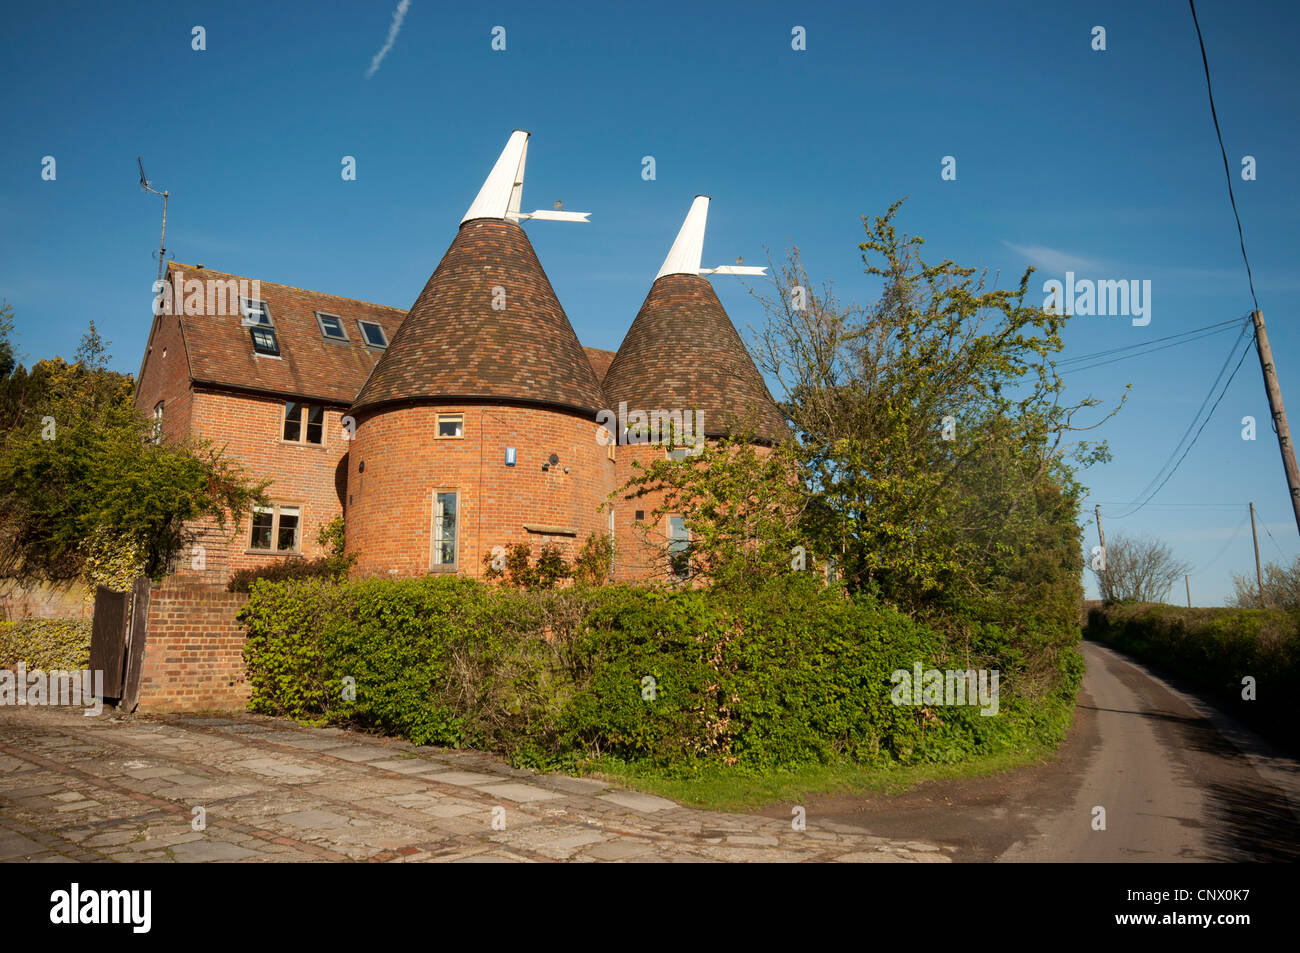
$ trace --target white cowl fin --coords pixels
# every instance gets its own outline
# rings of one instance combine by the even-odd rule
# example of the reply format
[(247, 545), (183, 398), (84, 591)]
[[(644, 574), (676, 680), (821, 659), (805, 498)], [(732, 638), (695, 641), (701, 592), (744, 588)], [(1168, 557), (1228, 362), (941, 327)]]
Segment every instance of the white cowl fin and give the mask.
[(703, 195), (697, 195), (694, 200), (683, 224), (661, 268), (656, 276), (656, 280), (666, 275), (677, 274), (699, 275), (701, 269), (702, 251), (710, 197)]
[(513, 218), (519, 213), (529, 132), (515, 129), (473, 203), (461, 221), (483, 218)]

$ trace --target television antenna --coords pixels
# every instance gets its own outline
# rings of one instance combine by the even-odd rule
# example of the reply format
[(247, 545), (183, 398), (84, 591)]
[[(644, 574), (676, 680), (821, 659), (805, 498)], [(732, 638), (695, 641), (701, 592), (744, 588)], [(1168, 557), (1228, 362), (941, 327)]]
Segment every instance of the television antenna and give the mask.
[(158, 280), (161, 282), (164, 264), (166, 259), (165, 238), (167, 207), (169, 192), (165, 190), (160, 192), (153, 187), (147, 178), (143, 167), (142, 158), (138, 155), (137, 160), (139, 171), (139, 179), (142, 190), (163, 197), (163, 205), (162, 228), (160, 240), (160, 248), (158, 254)]

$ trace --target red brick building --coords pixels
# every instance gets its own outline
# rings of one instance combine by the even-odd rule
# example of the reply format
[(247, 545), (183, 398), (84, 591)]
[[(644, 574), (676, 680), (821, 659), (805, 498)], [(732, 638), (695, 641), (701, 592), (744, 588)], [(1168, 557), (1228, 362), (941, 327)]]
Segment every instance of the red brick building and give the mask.
[[(708, 198), (699, 197), (617, 353), (582, 347), (519, 221), (525, 219), (585, 221), (585, 213), (519, 211), (528, 133), (514, 134), (410, 312), (188, 266), (170, 265), (138, 380), (136, 406), (157, 419), (159, 439), (207, 438), (269, 485), (273, 505), (223, 532), (206, 525), (177, 572), (222, 584), (234, 569), (317, 555), (316, 532), (342, 512), (359, 575), (411, 576), (440, 571), (482, 575), (484, 554), (517, 542), (554, 543), (571, 556), (591, 533), (609, 533), (616, 539), (616, 579), (646, 579), (668, 573), (643, 547), (634, 526), (654, 509), (654, 501), (610, 499), (632, 474), (632, 462), (668, 453), (659, 442), (625, 443), (684, 425), (701, 438), (724, 436), (742, 421), (765, 443), (783, 439), (786, 425), (704, 273), (761, 273), (761, 269), (699, 268)], [(684, 542), (688, 530), (671, 516), (651, 532)]]

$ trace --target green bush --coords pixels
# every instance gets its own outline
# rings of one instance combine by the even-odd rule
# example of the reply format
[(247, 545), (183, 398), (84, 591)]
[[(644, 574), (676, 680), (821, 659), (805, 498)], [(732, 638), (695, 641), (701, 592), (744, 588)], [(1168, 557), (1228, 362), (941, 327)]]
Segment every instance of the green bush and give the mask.
[(92, 625), (91, 619), (44, 619), (30, 618), (13, 622), (0, 622), (0, 668), (12, 668), (22, 661), (29, 670), (79, 670), (88, 668)]
[[(1300, 750), (1300, 731), (1296, 727), (1290, 701), (1300, 693), (1300, 611), (1223, 608), (1182, 608), (1165, 604), (1114, 603), (1089, 611), (1086, 637), (1115, 646), (1162, 669), (1184, 677), (1270, 737), (1294, 750)], [(1243, 680), (1249, 676), (1255, 679), (1255, 700), (1243, 699)]]
[[(662, 589), (620, 586), (531, 592), (504, 589), (457, 577), (349, 582), (257, 582), (240, 617), (251, 633), (245, 650), (253, 710), (401, 735), (416, 743), (500, 750), (518, 763), (547, 768), (605, 755), (687, 776), (712, 762), (746, 770), (845, 760), (881, 764), (958, 760), (972, 753), (1057, 740), (1066, 725), (1077, 678), (1077, 650), (1059, 653), (1057, 685), (1045, 696), (1017, 695), (1019, 680), (998, 654), (997, 630), (984, 631), (983, 656), (955, 656), (942, 636), (866, 596), (851, 598), (797, 573), (740, 597), (703, 589)], [(976, 707), (929, 708), (892, 705), (893, 670), (923, 668), (1002, 668), (1000, 715), (983, 717)]]

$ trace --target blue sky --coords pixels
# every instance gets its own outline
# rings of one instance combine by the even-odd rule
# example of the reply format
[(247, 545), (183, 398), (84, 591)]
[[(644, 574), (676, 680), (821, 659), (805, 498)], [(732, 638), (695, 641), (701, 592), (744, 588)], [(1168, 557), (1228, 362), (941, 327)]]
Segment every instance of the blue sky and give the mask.
[[(421, 290), (513, 127), (532, 130), (524, 207), (592, 211), (591, 225), (534, 223), (527, 230), (583, 344), (617, 348), (696, 193), (713, 196), (703, 264), (757, 263), (795, 241), (814, 280), (832, 279), (840, 296), (867, 301), (875, 288), (861, 273), (862, 219), (909, 195), (898, 225), (927, 239), (927, 254), (1000, 271), (1005, 285), (1034, 263), (1037, 284), (1070, 268), (1082, 277), (1152, 281), (1151, 324), (1135, 328), (1127, 317), (1076, 316), (1067, 332), (1067, 359), (1244, 316), (1251, 308), (1190, 15), (1184, 2), (1004, 3), (442, 4), (413, 0), (394, 43), (372, 78), (365, 73), (387, 37), (397, 1), (368, 3), (49, 3), (11, 7), (0, 43), (0, 294), (16, 307), (19, 349), (28, 361), (71, 352), (92, 317), (112, 344), (115, 368), (135, 373), (148, 333), (161, 201), (138, 189), (135, 156), (170, 197), (167, 245), (178, 261), (407, 308)], [(1083, 474), (1109, 533), (1157, 535), (1192, 563), (1192, 601), (1215, 605), (1231, 590), (1229, 572), (1254, 572), (1246, 501), (1257, 503), (1262, 558), (1289, 562), (1300, 549), (1256, 359), (1250, 354), (1196, 446), (1152, 504), (1125, 519), (1116, 518), (1159, 470), (1200, 405), (1234, 337), (1231, 333), (1069, 376), (1070, 394), (1114, 402), (1131, 381), (1129, 405), (1102, 429), (1115, 460)], [(1300, 288), (1297, 248), (1300, 69), (1292, 46), (1300, 21), (1294, 4), (1203, 0), (1198, 7), (1258, 294), (1280, 368), (1283, 392), (1300, 408), (1300, 337), (1287, 304)], [(741, 331), (760, 317), (737, 278), (713, 281)], [(1242, 182), (1238, 162), (1247, 153), (1258, 160), (1258, 180)], [(1243, 415), (1259, 420), (1258, 440), (1241, 440)], [(342, 156), (357, 157), (357, 181), (341, 180)], [(943, 156), (957, 158), (957, 180), (940, 180)], [(1106, 27), (1107, 50), (1090, 49), (1093, 26)], [(206, 28), (206, 51), (191, 50), (192, 26)], [(793, 26), (806, 27), (807, 50), (791, 50)], [(40, 162), (54, 155), (58, 178), (43, 182)], [(506, 51), (490, 49), (495, 25), (506, 27)], [(644, 155), (656, 157), (656, 180), (641, 179)]]

